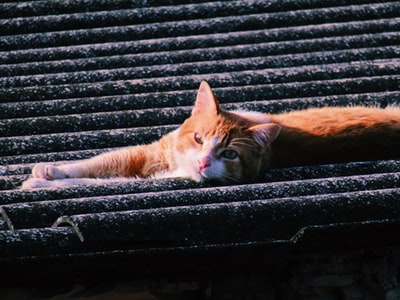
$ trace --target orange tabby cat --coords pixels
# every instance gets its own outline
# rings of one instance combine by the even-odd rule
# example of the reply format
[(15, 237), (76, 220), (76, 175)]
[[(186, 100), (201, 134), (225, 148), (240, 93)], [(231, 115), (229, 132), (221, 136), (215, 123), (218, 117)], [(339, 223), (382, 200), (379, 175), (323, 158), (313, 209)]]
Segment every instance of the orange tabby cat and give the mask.
[(270, 167), (283, 167), (310, 164), (330, 163), (357, 160), (400, 158), (400, 107), (389, 107), (385, 109), (362, 107), (348, 107), (336, 108), (332, 107), (318, 108), (279, 114), (264, 114), (255, 112), (237, 111), (229, 112), (221, 109), (207, 82), (202, 82), (200, 86), (191, 116), (177, 129), (152, 144), (130, 147), (102, 154), (86, 160), (56, 166), (46, 163), (37, 164), (33, 169), (33, 178), (25, 182), (23, 187), (27, 188), (83, 184), (93, 182), (86, 178), (132, 177), (137, 178), (182, 176), (191, 178), (197, 181), (214, 180), (225, 182), (246, 182), (254, 180), (260, 173), (264, 172)]

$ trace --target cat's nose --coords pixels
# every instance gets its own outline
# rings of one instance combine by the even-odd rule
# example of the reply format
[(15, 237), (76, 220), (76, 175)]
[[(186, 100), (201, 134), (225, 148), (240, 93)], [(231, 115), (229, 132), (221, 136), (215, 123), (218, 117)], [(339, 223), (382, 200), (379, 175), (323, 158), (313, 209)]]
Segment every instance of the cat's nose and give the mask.
[(207, 167), (211, 166), (210, 165), (210, 159), (208, 157), (204, 157), (204, 158), (198, 160), (199, 167), (199, 171), (201, 171)]

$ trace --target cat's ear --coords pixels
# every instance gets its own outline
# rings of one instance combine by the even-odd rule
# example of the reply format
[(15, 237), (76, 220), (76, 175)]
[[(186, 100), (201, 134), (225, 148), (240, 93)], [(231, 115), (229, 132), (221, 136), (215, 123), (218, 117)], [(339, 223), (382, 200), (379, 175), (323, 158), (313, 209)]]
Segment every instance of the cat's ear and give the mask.
[(220, 109), (219, 106), (218, 102), (213, 93), (210, 86), (209, 86), (207, 82), (203, 81), (202, 81), (199, 88), (197, 95), (196, 100), (194, 107), (192, 111), (192, 115), (194, 115), (200, 113), (207, 113), (218, 114)]
[(279, 125), (272, 123), (265, 123), (267, 124), (262, 124), (253, 126), (248, 129), (252, 134), (256, 142), (263, 148), (267, 146), (273, 141), (277, 138), (280, 132), (281, 128)]

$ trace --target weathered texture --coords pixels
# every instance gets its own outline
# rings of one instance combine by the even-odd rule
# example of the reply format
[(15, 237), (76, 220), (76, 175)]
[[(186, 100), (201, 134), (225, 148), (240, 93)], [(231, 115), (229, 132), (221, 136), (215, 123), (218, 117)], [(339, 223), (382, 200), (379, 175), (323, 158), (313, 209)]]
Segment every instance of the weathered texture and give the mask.
[[(107, 185), (30, 191), (18, 190), (18, 186), (28, 177), (34, 163), (45, 161), (66, 161), (86, 158), (117, 147), (151, 142), (175, 128), (189, 115), (200, 80), (207, 80), (225, 108), (278, 112), (321, 106), (370, 105), (382, 107), (400, 104), (400, 5), (398, 1), (353, 0), (243, 1), (118, 1), (64, 0), (16, 2), (0, 4), (0, 232), (0, 267), (7, 276), (4, 282), (56, 279), (53, 272), (63, 273), (60, 280), (77, 273), (76, 281), (116, 271), (134, 276), (171, 273), (171, 269), (188, 273), (207, 273), (210, 269), (242, 267), (311, 252), (399, 245), (400, 213), (400, 160), (361, 162), (271, 170), (253, 184), (232, 186), (199, 184), (186, 179), (154, 180), (112, 183)], [(331, 283), (341, 286), (340, 293), (352, 296), (354, 277), (336, 277), (316, 276), (313, 281), (291, 282), (298, 295)], [(396, 293), (395, 284), (386, 286), (384, 293)], [(41, 267), (50, 264), (47, 271)]]

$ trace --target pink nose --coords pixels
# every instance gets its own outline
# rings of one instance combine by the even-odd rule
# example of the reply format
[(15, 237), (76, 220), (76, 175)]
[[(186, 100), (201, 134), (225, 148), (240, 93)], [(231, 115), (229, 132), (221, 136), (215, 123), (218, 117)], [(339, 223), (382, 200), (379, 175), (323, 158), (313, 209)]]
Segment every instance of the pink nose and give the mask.
[(210, 165), (210, 159), (208, 157), (204, 157), (198, 160), (199, 167), (199, 171), (201, 171), (207, 167), (211, 166)]

